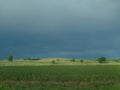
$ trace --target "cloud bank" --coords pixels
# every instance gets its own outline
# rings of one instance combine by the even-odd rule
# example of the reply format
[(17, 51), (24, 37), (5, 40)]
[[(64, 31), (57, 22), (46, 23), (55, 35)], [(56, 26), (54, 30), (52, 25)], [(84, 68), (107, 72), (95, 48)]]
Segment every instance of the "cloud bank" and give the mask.
[(119, 57), (119, 47), (120, 43), (119, 41), (120, 35), (119, 37), (120, 29), (120, 5), (119, 7), (120, 1), (118, 0), (64, 0), (34, 0), (36, 1), (30, 0), (3, 0), (5, 1), (0, 1), (0, 46), (1, 50), (0, 57), (1, 59), (6, 58), (7, 54), (12, 54), (19, 58), (32, 56), (30, 57), (63, 57), (86, 58), (95, 58), (100, 56), (115, 57)]

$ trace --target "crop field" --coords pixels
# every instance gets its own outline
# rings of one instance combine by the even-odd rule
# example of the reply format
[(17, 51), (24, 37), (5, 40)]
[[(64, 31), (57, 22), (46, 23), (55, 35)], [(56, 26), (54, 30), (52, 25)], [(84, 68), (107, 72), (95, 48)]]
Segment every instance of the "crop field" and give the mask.
[(55, 65), (57, 66), (51, 65), (47, 65), (49, 66), (1, 66), (0, 69), (0, 90), (120, 90), (120, 66), (118, 65)]

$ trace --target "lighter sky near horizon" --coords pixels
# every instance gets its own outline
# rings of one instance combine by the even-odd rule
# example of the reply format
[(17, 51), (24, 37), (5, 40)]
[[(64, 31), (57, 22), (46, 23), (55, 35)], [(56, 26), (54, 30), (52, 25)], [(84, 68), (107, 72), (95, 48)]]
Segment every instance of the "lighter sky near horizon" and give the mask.
[(120, 1), (118, 0), (0, 0), (0, 59), (6, 59), (6, 57), (10, 54), (11, 54), (16, 57), (14, 58), (37, 57), (49, 57), (82, 58), (97, 58), (101, 56), (109, 57), (114, 58), (119, 58), (120, 56), (120, 5)]

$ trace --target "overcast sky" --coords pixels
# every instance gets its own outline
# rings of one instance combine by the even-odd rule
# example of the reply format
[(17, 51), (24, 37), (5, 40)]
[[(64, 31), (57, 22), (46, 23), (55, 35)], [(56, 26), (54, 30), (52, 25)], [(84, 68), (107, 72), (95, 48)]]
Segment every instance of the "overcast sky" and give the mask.
[(101, 56), (117, 58), (120, 57), (120, 0), (0, 0), (0, 59), (6, 59), (6, 57), (10, 54), (14, 55), (16, 57), (14, 58), (35, 57), (54, 57), (77, 58), (96, 58)]

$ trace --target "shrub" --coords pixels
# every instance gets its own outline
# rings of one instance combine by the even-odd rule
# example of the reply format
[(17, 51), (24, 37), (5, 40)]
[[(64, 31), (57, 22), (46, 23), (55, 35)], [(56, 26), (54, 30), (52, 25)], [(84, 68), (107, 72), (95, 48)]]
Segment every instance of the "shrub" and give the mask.
[(72, 62), (75, 62), (75, 59), (73, 59)]
[(59, 59), (56, 60), (59, 61)]
[(118, 60), (115, 60), (115, 62), (118, 62)]
[(55, 64), (55, 61), (53, 59), (52, 63)]
[(81, 63), (83, 63), (83, 60), (80, 60)]
[(104, 57), (100, 57), (99, 59), (98, 57), (98, 62), (100, 63), (104, 63), (108, 60)]
[(40, 58), (24, 58), (24, 60), (40, 60)]
[(11, 55), (8, 56), (8, 61), (13, 61), (13, 56)]

